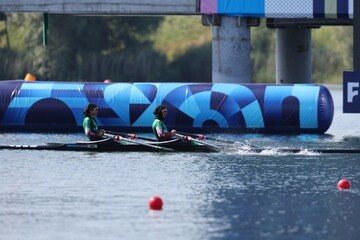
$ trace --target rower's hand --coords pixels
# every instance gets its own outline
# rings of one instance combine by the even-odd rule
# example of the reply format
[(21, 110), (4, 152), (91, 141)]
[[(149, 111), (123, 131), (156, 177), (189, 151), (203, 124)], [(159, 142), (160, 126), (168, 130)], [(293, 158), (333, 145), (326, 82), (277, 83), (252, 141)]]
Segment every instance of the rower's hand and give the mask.
[(114, 137), (115, 140), (119, 141), (123, 140), (123, 137), (121, 136), (117, 136), (119, 135), (115, 136)]
[(192, 140), (191, 136), (183, 136), (182, 139), (182, 141), (186, 142), (190, 142)]
[(104, 129), (101, 129), (99, 130), (97, 135), (100, 137), (104, 135), (105, 131)]
[(176, 130), (171, 130), (171, 135), (174, 136), (178, 133), (177, 132)]

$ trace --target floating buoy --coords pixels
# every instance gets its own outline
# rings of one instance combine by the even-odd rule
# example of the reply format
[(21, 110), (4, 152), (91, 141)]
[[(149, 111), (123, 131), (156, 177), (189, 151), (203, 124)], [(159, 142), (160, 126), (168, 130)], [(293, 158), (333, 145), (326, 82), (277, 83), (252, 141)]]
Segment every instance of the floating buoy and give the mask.
[(157, 196), (154, 196), (149, 199), (149, 208), (153, 210), (161, 210), (163, 205), (163, 202), (161, 198)]
[(346, 179), (342, 179), (338, 182), (337, 187), (337, 188), (341, 190), (346, 189), (350, 189), (350, 181)]

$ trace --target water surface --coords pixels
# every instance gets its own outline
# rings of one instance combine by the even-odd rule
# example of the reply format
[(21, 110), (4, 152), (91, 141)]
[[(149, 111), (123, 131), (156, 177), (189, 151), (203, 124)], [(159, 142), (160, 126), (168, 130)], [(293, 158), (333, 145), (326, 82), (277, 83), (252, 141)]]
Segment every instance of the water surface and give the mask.
[[(330, 147), (343, 148), (360, 148), (360, 116), (355, 114), (342, 114), (342, 90), (332, 86), (331, 90), (335, 104), (335, 114), (332, 126), (325, 135), (297, 135), (287, 136), (252, 134), (246, 135), (223, 135), (219, 137), (239, 141), (226, 151), (217, 153), (105, 153), (67, 152), (16, 150), (1, 150), (0, 169), (0, 239), (100, 239), (275, 239), (359, 239), (360, 203), (360, 154), (321, 154), (310, 152), (305, 149)], [(1, 144), (35, 144), (47, 142), (73, 142), (84, 138), (82, 134), (50, 134), (2, 133)], [(164, 209), (160, 211), (149, 210), (147, 204), (150, 197), (158, 194), (164, 200)], [(260, 154), (243, 151), (241, 142), (271, 149)], [(340, 178), (348, 178), (353, 186), (350, 190), (340, 191), (335, 187)], [(276, 153), (278, 147), (304, 148), (300, 154)]]

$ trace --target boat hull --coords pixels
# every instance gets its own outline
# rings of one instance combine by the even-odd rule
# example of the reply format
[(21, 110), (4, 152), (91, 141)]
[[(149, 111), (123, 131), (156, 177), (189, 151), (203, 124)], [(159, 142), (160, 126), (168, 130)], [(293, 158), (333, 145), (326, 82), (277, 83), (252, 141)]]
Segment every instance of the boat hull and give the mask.
[[(218, 152), (227, 148), (216, 148), (206, 145), (193, 145), (189, 143), (183, 143), (179, 140), (174, 142), (173, 141), (161, 143), (154, 142), (154, 148), (146, 146), (134, 144), (117, 144), (93, 143), (89, 142), (73, 143), (50, 143), (39, 145), (0, 145), (0, 150), (40, 150), (63, 151), (75, 151), (98, 152), (169, 152), (170, 149), (173, 152)], [(311, 152), (325, 154), (360, 154), (360, 149), (307, 149)], [(296, 154), (301, 153), (305, 149), (293, 149), (285, 148), (283, 149), (276, 149), (276, 152), (283, 153), (291, 153)], [(270, 150), (265, 148), (251, 148), (247, 152), (256, 154)], [(161, 148), (156, 148), (157, 146)]]
[(189, 143), (182, 142), (180, 139), (176, 141), (172, 141), (160, 143), (158, 142), (149, 143), (154, 147), (152, 147), (136, 144), (131, 144), (111, 143), (107, 142), (99, 143), (84, 142), (78, 143), (49, 143), (38, 145), (0, 145), (0, 149), (23, 150), (42, 150), (65, 151), (77, 151), (100, 152), (170, 152), (217, 152), (218, 150), (210, 146), (204, 145), (196, 145)]

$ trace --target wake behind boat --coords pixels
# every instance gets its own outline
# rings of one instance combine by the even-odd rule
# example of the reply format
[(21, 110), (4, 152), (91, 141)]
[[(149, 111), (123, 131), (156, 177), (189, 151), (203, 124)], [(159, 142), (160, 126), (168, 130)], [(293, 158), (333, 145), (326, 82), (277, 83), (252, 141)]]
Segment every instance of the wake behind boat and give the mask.
[(254, 147), (256, 148), (239, 149), (239, 150), (243, 150), (244, 152), (256, 154), (271, 151), (275, 153), (292, 154), (296, 154), (307, 153), (312, 152), (310, 153), (330, 154), (360, 154), (360, 149), (344, 149), (332, 148), (334, 149), (328, 148), (321, 149), (293, 148), (258, 148)]

